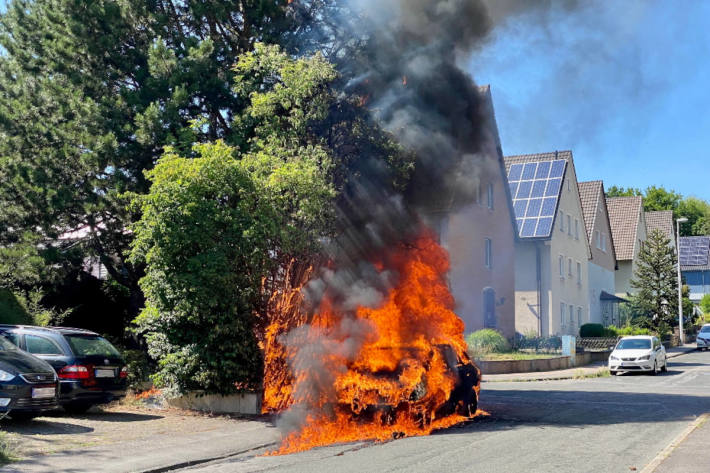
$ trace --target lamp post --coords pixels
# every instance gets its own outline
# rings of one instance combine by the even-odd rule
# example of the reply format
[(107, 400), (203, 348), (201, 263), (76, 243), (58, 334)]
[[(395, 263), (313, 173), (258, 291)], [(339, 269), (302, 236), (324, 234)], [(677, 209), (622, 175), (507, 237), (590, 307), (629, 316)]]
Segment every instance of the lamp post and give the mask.
[(680, 259), (680, 225), (688, 221), (688, 219), (684, 217), (676, 218), (676, 248), (678, 257), (677, 262), (678, 295), (679, 324), (679, 334), (681, 346), (685, 343), (683, 318), (682, 289), (682, 283)]

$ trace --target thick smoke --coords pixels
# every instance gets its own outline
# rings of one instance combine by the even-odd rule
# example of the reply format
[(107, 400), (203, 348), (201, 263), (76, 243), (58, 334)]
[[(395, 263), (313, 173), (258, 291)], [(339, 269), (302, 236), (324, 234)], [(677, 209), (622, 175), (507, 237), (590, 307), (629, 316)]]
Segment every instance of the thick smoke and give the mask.
[(290, 354), (290, 368), (296, 379), (293, 406), (280, 422), (288, 429), (299, 427), (309, 412), (310, 399), (332, 396), (334, 376), (341, 372), (372, 334), (367, 324), (355, 318), (354, 310), (359, 306), (377, 307), (397, 279), (397, 274), (388, 271), (388, 250), (396, 244), (408, 244), (421, 232), (423, 223), (435, 223), (435, 216), (451, 212), (476, 200), (479, 196), (476, 180), (496, 163), (498, 149), (489, 122), (490, 113), (485, 98), (470, 76), (459, 67), (487, 34), (492, 24), (484, 4), (479, 0), (351, 0), (340, 29), (351, 35), (358, 46), (357, 53), (340, 62), (347, 92), (367, 98), (367, 106), (384, 129), (391, 133), (403, 147), (416, 154), (416, 165), (408, 188), (403, 192), (395, 191), (379, 156), (362, 156), (362, 172), (349, 180), (338, 214), (340, 232), (329, 247), (329, 255), (336, 269), (326, 269), (307, 287), (307, 298), (315, 312), (324, 299), (345, 316), (338, 327), (330, 332), (307, 326), (296, 329), (282, 338), (282, 342)]

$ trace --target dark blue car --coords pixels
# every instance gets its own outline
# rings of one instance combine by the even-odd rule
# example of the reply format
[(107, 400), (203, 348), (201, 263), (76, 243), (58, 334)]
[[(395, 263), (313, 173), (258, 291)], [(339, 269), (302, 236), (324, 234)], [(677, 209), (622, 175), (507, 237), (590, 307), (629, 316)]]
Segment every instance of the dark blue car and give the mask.
[(96, 333), (78, 328), (0, 325), (0, 334), (25, 351), (49, 363), (54, 369), (59, 379), (59, 404), (69, 413), (83, 413), (93, 405), (110, 402), (125, 396), (127, 387), (126, 377), (127, 371), (124, 359), (115, 347), (108, 341)]
[(15, 420), (29, 419), (38, 415), (44, 411), (57, 408), (57, 377), (51, 366), (45, 362), (21, 350), (4, 338), (0, 336), (0, 418), (7, 414)]

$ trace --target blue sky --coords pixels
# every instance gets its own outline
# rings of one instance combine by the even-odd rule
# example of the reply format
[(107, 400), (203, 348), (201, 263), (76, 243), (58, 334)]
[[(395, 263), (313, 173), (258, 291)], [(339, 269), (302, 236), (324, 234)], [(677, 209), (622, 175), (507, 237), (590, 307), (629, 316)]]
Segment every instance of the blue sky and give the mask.
[(490, 84), (505, 155), (569, 149), (573, 151), (579, 180), (602, 179), (607, 187), (617, 185), (644, 188), (650, 185), (662, 185), (686, 195), (692, 195), (710, 200), (710, 56), (710, 1), (652, 1), (629, 0), (622, 2), (584, 2), (585, 6), (571, 11), (537, 10), (510, 18), (496, 29), (488, 42), (469, 61), (469, 71), (478, 84)]

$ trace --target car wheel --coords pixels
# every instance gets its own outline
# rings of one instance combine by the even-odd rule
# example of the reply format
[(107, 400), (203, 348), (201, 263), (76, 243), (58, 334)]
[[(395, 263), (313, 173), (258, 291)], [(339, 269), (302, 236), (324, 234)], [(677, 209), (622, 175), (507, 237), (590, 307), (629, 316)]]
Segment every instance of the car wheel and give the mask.
[(40, 412), (26, 411), (22, 411), (12, 412), (8, 413), (10, 418), (16, 421), (27, 421), (39, 416)]
[(667, 358), (666, 359), (665, 357), (663, 366), (661, 370), (664, 373), (668, 371)]
[(657, 361), (654, 361), (654, 365), (652, 371), (649, 373), (653, 376), (656, 376), (658, 373), (658, 368)]
[(88, 403), (70, 403), (63, 406), (63, 409), (69, 414), (83, 414), (87, 412), (93, 405)]
[(616, 376), (618, 372), (613, 370), (610, 370), (610, 375), (612, 376)]

